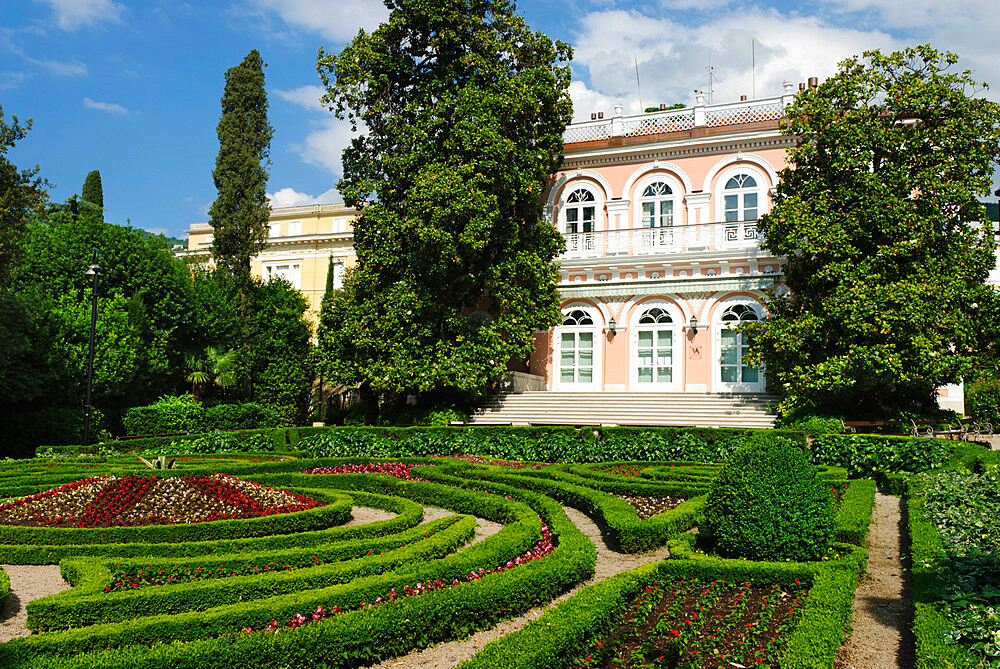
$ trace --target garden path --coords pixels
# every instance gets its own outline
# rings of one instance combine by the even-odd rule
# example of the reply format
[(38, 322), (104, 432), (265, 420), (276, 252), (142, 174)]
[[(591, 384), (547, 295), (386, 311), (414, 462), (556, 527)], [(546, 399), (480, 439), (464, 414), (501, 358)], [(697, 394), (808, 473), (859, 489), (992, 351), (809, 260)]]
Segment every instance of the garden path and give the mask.
[(570, 507), (564, 507), (565, 512), (578, 528), (594, 542), (597, 550), (597, 558), (594, 578), (581, 584), (549, 603), (531, 610), (521, 616), (501, 623), (490, 629), (478, 632), (465, 639), (446, 642), (374, 665), (375, 669), (401, 668), (412, 669), (450, 668), (456, 666), (480, 650), (485, 644), (522, 628), (543, 614), (547, 609), (577, 593), (582, 588), (648, 562), (666, 559), (670, 555), (665, 547), (644, 554), (624, 554), (613, 551), (606, 544), (597, 525), (586, 515)]
[(912, 617), (912, 602), (909, 583), (904, 575), (904, 562), (901, 550), (901, 538), (906, 531), (902, 514), (903, 498), (877, 493), (872, 522), (866, 542), (868, 557), (866, 574), (862, 575), (856, 590), (851, 621), (852, 633), (842, 646), (835, 662), (835, 669), (907, 669), (913, 666), (913, 642), (909, 630)]
[(26, 626), (27, 617), (26, 604), (33, 600), (68, 589), (71, 585), (61, 578), (59, 565), (4, 565), (0, 565), (10, 578), (11, 590), (0, 616), (0, 642), (5, 642), (18, 637), (28, 636), (30, 632)]

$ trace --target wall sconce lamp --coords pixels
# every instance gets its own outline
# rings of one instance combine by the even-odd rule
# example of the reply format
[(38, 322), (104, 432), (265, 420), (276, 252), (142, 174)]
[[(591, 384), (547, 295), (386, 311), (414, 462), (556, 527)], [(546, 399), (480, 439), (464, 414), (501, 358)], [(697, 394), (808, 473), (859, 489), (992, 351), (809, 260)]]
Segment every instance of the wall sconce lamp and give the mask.
[(617, 333), (617, 324), (613, 316), (609, 319), (607, 331), (611, 333), (612, 337)]
[(693, 334), (697, 335), (699, 325), (696, 316), (692, 315), (689, 321), (688, 325)]

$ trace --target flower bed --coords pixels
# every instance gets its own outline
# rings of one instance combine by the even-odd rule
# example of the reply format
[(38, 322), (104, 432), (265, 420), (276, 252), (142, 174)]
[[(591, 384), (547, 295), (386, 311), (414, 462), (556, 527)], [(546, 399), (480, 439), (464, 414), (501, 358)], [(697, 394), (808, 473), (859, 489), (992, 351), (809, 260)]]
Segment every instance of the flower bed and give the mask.
[(567, 665), (575, 669), (626, 666), (638, 669), (682, 666), (707, 669), (721, 666), (756, 666), (776, 663), (787, 643), (789, 632), (795, 628), (808, 589), (799, 582), (788, 588), (776, 583), (769, 586), (730, 583), (724, 580), (703, 582), (696, 578), (654, 582), (629, 604), (611, 633), (590, 646), (577, 661)]
[(617, 496), (629, 503), (635, 510), (637, 515), (640, 520), (644, 520), (664, 512), (676, 508), (686, 500), (682, 498), (664, 497), (647, 497), (623, 495)]
[(74, 528), (101, 528), (121, 526), (188, 524), (230, 519), (259, 517), (300, 511), (317, 507), (319, 503), (305, 496), (273, 489), (227, 475), (217, 473), (209, 476), (166, 478), (126, 474), (122, 476), (102, 475), (63, 485), (57, 488), (7, 502), (0, 507), (0, 524), (36, 527)]
[(325, 475), (350, 474), (383, 474), (410, 481), (419, 481), (423, 480), (412, 475), (411, 471), (416, 465), (397, 462), (377, 462), (373, 463), (337, 465), (339, 466), (318, 467), (305, 471), (306, 474)]

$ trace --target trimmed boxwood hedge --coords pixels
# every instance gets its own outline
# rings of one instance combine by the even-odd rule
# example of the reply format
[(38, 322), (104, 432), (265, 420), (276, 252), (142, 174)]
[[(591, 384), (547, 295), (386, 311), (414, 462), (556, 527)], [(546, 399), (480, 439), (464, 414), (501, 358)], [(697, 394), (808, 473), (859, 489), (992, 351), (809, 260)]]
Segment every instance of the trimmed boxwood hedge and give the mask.
[(505, 636), (489, 644), (473, 657), (460, 665), (461, 669), (556, 669), (565, 666), (566, 659), (582, 652), (609, 631), (611, 622), (647, 586), (659, 580), (674, 578), (696, 578), (706, 581), (725, 579), (740, 582), (792, 584), (796, 579), (811, 586), (798, 624), (789, 641), (780, 664), (781, 668), (830, 667), (844, 635), (843, 629), (850, 615), (854, 588), (865, 561), (865, 552), (860, 548), (844, 545), (838, 547), (846, 553), (839, 561), (812, 563), (782, 563), (729, 560), (692, 552), (688, 537), (669, 542), (671, 559), (656, 563), (649, 563), (586, 588), (533, 621), (520, 631)]
[[(545, 602), (592, 574), (596, 554), (592, 543), (575, 528), (557, 503), (541, 495), (497, 483), (489, 485), (494, 494), (375, 476), (348, 475), (327, 477), (275, 472), (270, 481), (311, 479), (314, 486), (328, 481), (349, 490), (363, 487), (393, 494), (410, 493), (410, 497), (438, 506), (465, 505), (485, 517), (511, 522), (499, 533), (467, 549), (434, 562), (417, 561), (391, 572), (317, 590), (302, 591), (255, 601), (214, 607), (199, 612), (163, 615), (43, 634), (0, 645), (0, 665), (7, 667), (36, 666), (216, 666), (244, 660), (262, 666), (313, 666), (324, 661), (332, 666), (353, 665), (362, 658), (390, 657), (437, 640), (459, 636)], [(538, 538), (538, 512), (556, 536), (557, 546), (545, 559), (450, 589), (394, 601), (372, 609), (360, 608), (306, 627), (276, 635), (258, 633), (205, 639), (247, 625), (260, 629), (271, 620), (311, 611), (318, 603), (352, 608), (390, 589), (429, 578), (458, 579), (480, 564), (504, 563)], [(170, 640), (186, 643), (148, 646), (153, 642)], [(503, 494), (523, 501), (505, 500)]]

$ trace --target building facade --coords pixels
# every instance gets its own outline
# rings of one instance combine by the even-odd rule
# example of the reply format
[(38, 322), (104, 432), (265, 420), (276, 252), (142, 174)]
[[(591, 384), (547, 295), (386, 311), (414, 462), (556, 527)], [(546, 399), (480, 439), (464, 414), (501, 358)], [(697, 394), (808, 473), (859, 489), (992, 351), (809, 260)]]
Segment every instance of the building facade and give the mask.
[[(528, 372), (543, 378), (547, 390), (564, 391), (724, 393), (763, 393), (766, 370), (744, 362), (748, 341), (734, 329), (741, 323), (764, 318), (764, 290), (785, 290), (781, 277), (784, 260), (765, 251), (755, 222), (771, 208), (773, 191), (794, 138), (781, 135), (779, 124), (796, 90), (788, 83), (781, 97), (708, 105), (700, 94), (694, 107), (625, 116), (620, 106), (607, 118), (595, 113), (590, 121), (569, 125), (564, 134), (564, 162), (547, 195), (547, 214), (563, 235), (567, 249), (559, 260), (563, 324), (538, 336)], [(939, 400), (943, 407), (962, 409), (961, 387), (942, 388)]]
[[(271, 211), (268, 243), (263, 252), (251, 261), (251, 273), (267, 281), (276, 277), (285, 278), (307, 298), (310, 306), (310, 317), (316, 322), (326, 286), (331, 256), (333, 260), (334, 287), (339, 289), (343, 285), (344, 272), (355, 263), (352, 232), (357, 211), (342, 204), (319, 204), (294, 207), (275, 208)], [(178, 254), (199, 263), (209, 264), (213, 230), (209, 222), (193, 223), (188, 230), (188, 250)]]

